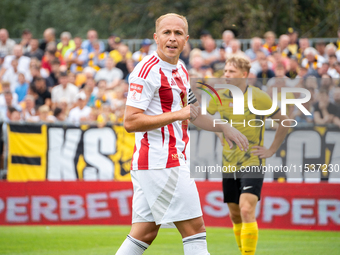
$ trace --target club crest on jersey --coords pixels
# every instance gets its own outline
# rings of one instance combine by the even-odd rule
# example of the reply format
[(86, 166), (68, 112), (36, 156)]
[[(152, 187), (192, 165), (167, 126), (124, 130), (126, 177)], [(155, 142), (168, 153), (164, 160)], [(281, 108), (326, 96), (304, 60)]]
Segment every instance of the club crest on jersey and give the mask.
[(138, 101), (140, 100), (143, 88), (143, 86), (138, 84), (132, 83), (130, 85), (129, 95), (128, 93), (128, 98), (131, 99)]
[(233, 107), (233, 102), (229, 102), (229, 107)]

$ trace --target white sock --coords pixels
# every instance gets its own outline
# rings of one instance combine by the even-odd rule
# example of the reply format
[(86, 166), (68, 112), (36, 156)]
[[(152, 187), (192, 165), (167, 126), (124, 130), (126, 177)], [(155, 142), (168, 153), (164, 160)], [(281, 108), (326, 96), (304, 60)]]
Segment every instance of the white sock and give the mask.
[(184, 254), (187, 255), (210, 255), (210, 254), (207, 249), (206, 234), (206, 232), (204, 232), (198, 234), (186, 237), (182, 239), (184, 248)]
[(134, 238), (129, 235), (127, 235), (127, 237), (116, 253), (116, 255), (140, 255), (144, 253), (144, 251), (150, 246), (146, 243), (141, 241)]

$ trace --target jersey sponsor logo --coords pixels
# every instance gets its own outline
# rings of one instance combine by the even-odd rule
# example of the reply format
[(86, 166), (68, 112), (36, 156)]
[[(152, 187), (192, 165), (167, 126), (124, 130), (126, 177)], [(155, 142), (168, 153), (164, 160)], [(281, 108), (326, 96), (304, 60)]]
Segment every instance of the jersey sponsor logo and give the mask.
[(143, 88), (143, 86), (138, 84), (132, 83), (130, 85), (129, 98), (134, 100), (138, 101), (140, 100)]

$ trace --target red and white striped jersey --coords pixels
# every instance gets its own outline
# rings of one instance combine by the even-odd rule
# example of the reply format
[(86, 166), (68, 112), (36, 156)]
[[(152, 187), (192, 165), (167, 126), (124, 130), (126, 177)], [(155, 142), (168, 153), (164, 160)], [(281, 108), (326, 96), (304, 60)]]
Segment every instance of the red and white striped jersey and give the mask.
[[(173, 65), (160, 59), (155, 51), (155, 53), (144, 58), (133, 70), (129, 77), (129, 91), (127, 101), (127, 105), (144, 110), (145, 115), (159, 115), (163, 113), (177, 111), (187, 105), (187, 97), (190, 85), (187, 71), (183, 64), (179, 62), (177, 65)], [(184, 121), (176, 121), (166, 126), (151, 131), (135, 133), (135, 147), (130, 170), (162, 169), (174, 167), (186, 164), (186, 150), (189, 139), (188, 134), (188, 120)]]

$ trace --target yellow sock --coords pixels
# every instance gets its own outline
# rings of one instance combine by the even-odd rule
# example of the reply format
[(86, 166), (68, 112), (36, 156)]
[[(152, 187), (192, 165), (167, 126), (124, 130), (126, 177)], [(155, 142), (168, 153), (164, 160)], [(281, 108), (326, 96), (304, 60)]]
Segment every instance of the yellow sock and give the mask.
[(242, 223), (238, 223), (240, 224), (233, 224), (233, 229), (236, 240), (236, 242), (238, 246), (240, 251), (242, 252), (241, 243), (241, 238), (240, 234), (241, 236)]
[(257, 222), (253, 222), (251, 223), (244, 223), (242, 224), (241, 235), (241, 239), (242, 255), (253, 255), (255, 254), (258, 237), (258, 229)]

